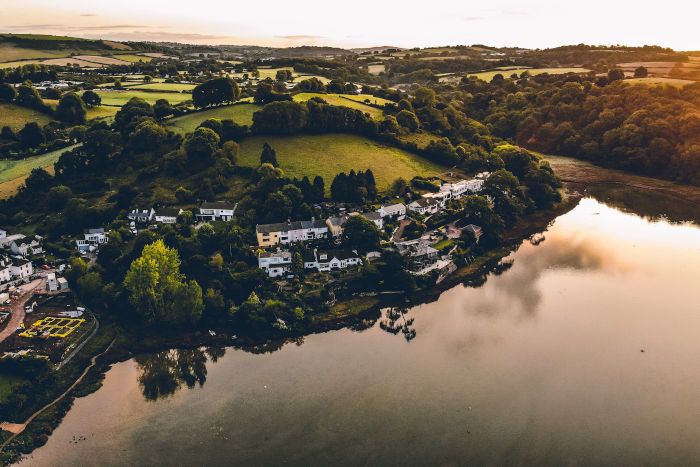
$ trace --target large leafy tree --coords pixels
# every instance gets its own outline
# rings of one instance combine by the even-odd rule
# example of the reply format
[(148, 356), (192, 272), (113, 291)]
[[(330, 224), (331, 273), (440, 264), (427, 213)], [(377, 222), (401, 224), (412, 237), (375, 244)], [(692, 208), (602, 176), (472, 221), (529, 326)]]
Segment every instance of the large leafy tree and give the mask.
[(365, 252), (374, 250), (379, 248), (381, 239), (381, 233), (377, 226), (371, 221), (360, 215), (351, 216), (343, 225), (343, 239), (345, 244), (356, 246), (360, 251)]
[(141, 257), (133, 261), (124, 279), (124, 287), (129, 293), (129, 301), (144, 318), (148, 323), (161, 323), (178, 325), (196, 322), (201, 316), (203, 305), (201, 288), (196, 281), (184, 282), (185, 276), (179, 272), (180, 262), (177, 250), (166, 247), (161, 239), (144, 247)]
[(58, 103), (58, 107), (56, 107), (56, 116), (60, 120), (65, 122), (74, 124), (85, 123), (85, 115), (87, 115), (87, 110), (83, 101), (80, 96), (73, 92), (68, 92), (61, 97), (61, 99)]
[(229, 78), (217, 78), (201, 84), (195, 87), (192, 94), (193, 103), (195, 107), (205, 107), (213, 105), (222, 104), (228, 102), (233, 102), (239, 98), (240, 94), (240, 89), (235, 81)]

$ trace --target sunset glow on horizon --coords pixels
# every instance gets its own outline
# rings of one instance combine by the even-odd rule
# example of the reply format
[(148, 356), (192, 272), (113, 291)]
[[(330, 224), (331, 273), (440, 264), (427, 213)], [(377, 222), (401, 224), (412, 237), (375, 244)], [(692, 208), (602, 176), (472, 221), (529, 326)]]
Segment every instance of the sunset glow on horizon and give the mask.
[(640, 2), (633, 5), (595, 0), (587, 3), (585, 8), (575, 8), (571, 4), (542, 0), (524, 3), (511, 0), (498, 0), (489, 4), (451, 0), (434, 5), (407, 4), (403, 2), (375, 2), (364, 0), (336, 5), (308, 0), (289, 2), (273, 0), (264, 4), (202, 0), (198, 2), (173, 2), (164, 0), (107, 2), (80, 0), (58, 3), (45, 0), (30, 0), (5, 6), (6, 13), (0, 25), (0, 32), (50, 34), (116, 40), (170, 41), (203, 44), (259, 45), (281, 47), (308, 45), (345, 47), (394, 46), (407, 48), (480, 43), (496, 46), (543, 48), (583, 43), (602, 45), (658, 45), (679, 50), (700, 50), (700, 40), (691, 33), (700, 12), (700, 4), (674, 0), (664, 3), (662, 9), (658, 3)]

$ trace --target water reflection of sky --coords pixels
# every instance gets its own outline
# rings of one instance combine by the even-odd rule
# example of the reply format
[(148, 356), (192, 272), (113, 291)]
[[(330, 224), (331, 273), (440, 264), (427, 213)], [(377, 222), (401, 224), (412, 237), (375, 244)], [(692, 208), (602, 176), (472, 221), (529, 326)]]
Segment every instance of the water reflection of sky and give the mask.
[[(698, 361), (700, 357), (700, 315), (697, 284), (700, 277), (700, 229), (694, 226), (653, 223), (585, 198), (574, 210), (556, 220), (537, 247), (526, 242), (512, 255), (513, 267), (477, 288), (456, 287), (442, 294), (438, 301), (411, 309), (407, 316), (415, 319), (416, 338), (410, 341), (374, 327), (362, 332), (344, 330), (309, 336), (301, 346), (287, 345), (272, 354), (256, 355), (233, 349), (206, 367), (206, 383), (148, 403), (137, 380), (159, 365), (173, 369), (176, 381), (190, 378), (175, 359), (122, 363), (108, 374), (103, 389), (78, 401), (46, 445), (38, 450), (26, 465), (87, 464), (99, 453), (101, 465), (207, 464), (214, 465), (312, 465), (555, 464), (694, 464), (700, 459), (700, 410)], [(89, 439), (71, 445), (71, 437), (82, 433)]]

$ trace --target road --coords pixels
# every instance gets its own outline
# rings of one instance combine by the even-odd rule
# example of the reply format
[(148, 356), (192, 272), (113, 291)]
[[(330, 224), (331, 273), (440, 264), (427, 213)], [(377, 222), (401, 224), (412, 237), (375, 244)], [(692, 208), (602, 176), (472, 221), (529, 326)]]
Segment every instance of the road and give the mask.
[(12, 302), (9, 306), (11, 314), (5, 329), (0, 332), (0, 342), (2, 342), (14, 333), (23, 321), (25, 316), (25, 304), (34, 296), (33, 291), (39, 287), (45, 287), (46, 277), (42, 277), (20, 287), (23, 293), (18, 300)]

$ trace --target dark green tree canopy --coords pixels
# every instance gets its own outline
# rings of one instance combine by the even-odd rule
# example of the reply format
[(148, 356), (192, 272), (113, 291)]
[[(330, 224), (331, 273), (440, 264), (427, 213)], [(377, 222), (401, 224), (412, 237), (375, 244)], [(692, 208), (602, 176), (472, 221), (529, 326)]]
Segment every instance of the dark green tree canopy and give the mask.
[(73, 124), (78, 124), (85, 123), (87, 111), (85, 104), (81, 98), (75, 92), (70, 92), (63, 95), (55, 111), (56, 117), (65, 122)]
[(204, 107), (226, 103), (234, 102), (240, 97), (240, 90), (236, 82), (229, 78), (217, 78), (199, 85), (194, 88), (192, 95), (193, 103), (195, 107)]

